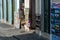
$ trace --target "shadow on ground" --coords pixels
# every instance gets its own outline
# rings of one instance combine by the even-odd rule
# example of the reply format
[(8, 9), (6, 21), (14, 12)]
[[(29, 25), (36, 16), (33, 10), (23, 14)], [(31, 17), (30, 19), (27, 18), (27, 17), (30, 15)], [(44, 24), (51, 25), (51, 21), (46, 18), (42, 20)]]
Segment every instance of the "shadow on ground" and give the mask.
[(0, 27), (7, 28), (12, 28), (12, 26), (10, 25), (6, 25), (8, 24), (2, 23), (0, 21)]
[(40, 37), (36, 34), (34, 33), (30, 33), (28, 34), (16, 35), (9, 37), (4, 37), (0, 36), (0, 40), (48, 40), (48, 39), (41, 36)]

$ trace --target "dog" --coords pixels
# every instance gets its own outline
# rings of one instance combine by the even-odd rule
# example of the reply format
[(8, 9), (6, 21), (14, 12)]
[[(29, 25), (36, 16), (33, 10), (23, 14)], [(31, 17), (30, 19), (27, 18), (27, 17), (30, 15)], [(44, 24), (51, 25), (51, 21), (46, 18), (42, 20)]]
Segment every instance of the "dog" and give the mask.
[(30, 23), (29, 22), (24, 25), (25, 31), (30, 31)]

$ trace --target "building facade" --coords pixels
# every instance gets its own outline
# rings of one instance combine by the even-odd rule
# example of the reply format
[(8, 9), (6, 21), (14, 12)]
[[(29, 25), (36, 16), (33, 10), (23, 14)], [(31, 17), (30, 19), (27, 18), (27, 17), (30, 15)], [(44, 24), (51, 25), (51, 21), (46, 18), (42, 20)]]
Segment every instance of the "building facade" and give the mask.
[(14, 12), (17, 11), (17, 2), (18, 4), (17, 0), (1, 0), (0, 4), (1, 2), (1, 7), (0, 5), (1, 9), (1, 14), (0, 12), (1, 16), (1, 21), (5, 23), (12, 24), (14, 24)]
[[(0, 8), (1, 6), (1, 10), (0, 15), (1, 13), (0, 21), (4, 23), (6, 23), (12, 25), (16, 24), (17, 23), (17, 25), (14, 25), (17, 26), (18, 24), (19, 28), (18, 26), (19, 29), (20, 25), (21, 24), (16, 22), (20, 22), (20, 21), (19, 17), (17, 17), (19, 18), (15, 17), (18, 19), (14, 19), (16, 18), (14, 17), (18, 15), (17, 14), (19, 15), (17, 16), (20, 16), (19, 10), (20, 11), (21, 4), (22, 2), (24, 6), (24, 11), (25, 19), (26, 19), (27, 16), (27, 21), (30, 19), (31, 20), (31, 24), (32, 28), (36, 28), (36, 19), (37, 21), (36, 17), (41, 15), (41, 0), (29, 0), (31, 1), (27, 0), (0, 0), (1, 1), (0, 4), (1, 2)], [(39, 23), (37, 25), (40, 29), (40, 19), (38, 19)], [(28, 1), (28, 5), (27, 3)], [(16, 11), (16, 15), (15, 13)], [(23, 1), (24, 1), (25, 2), (23, 2)], [(27, 12), (26, 13), (26, 11), (27, 11)], [(34, 23), (35, 23), (35, 24), (34, 25)], [(26, 20), (25, 20), (25, 21), (26, 21)]]
[[(30, 18), (31, 21), (31, 24), (34, 29), (36, 25), (34, 23), (36, 23), (36, 20), (35, 19), (36, 19), (36, 16), (40, 16), (41, 13), (41, 5), (40, 4), (41, 4), (41, 0), (31, 0), (29, 1), (29, 0), (0, 0), (1, 2), (0, 3), (2, 4), (0, 5), (1, 11), (0, 14), (2, 15), (0, 16), (0, 21), (4, 23), (7, 23), (7, 24), (14, 25), (15, 23), (17, 23), (17, 26), (19, 24), (19, 27), (20, 27), (20, 23), (17, 23), (19, 21), (21, 21), (19, 19), (15, 19), (15, 17), (18, 14), (18, 16), (20, 16), (19, 11), (20, 11), (21, 3), (24, 1), (24, 15), (25, 15), (25, 19), (26, 19), (26, 16), (27, 16), (27, 22), (29, 19)], [(15, 12), (16, 12), (16, 15), (15, 15)], [(27, 4), (28, 1), (28, 4)], [(40, 25), (39, 25), (40, 28)], [(27, 12), (26, 11), (27, 11)], [(26, 15), (27, 14), (27, 15)], [(40, 19), (39, 19), (40, 20)], [(17, 20), (18, 20), (18, 21)], [(15, 26), (16, 26), (16, 25)]]

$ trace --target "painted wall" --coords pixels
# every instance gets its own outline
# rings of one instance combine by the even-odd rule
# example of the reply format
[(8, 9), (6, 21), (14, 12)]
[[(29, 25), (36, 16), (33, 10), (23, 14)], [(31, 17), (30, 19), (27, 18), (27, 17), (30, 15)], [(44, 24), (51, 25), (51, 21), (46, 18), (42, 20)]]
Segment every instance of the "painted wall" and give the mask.
[(1, 1), (3, 0), (0, 0), (0, 21), (1, 19), (1, 12), (2, 2)]
[(2, 20), (2, 0), (0, 0), (1, 6), (1, 16), (0, 14), (1, 18), (1, 22)]
[(8, 0), (8, 20), (9, 24), (12, 24), (12, 0)]
[(4, 22), (6, 22), (6, 0), (4, 0)]

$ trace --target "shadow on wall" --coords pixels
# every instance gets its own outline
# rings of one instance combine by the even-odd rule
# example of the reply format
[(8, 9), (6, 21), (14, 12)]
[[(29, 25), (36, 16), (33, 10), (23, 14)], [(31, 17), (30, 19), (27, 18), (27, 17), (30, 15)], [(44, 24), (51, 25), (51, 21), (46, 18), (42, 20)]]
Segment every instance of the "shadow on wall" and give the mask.
[(41, 36), (40, 38), (37, 34), (33, 33), (29, 33), (31, 34), (27, 34), (19, 35), (15, 35), (10, 37), (6, 37), (0, 36), (0, 39), (3, 40), (49, 40)]

